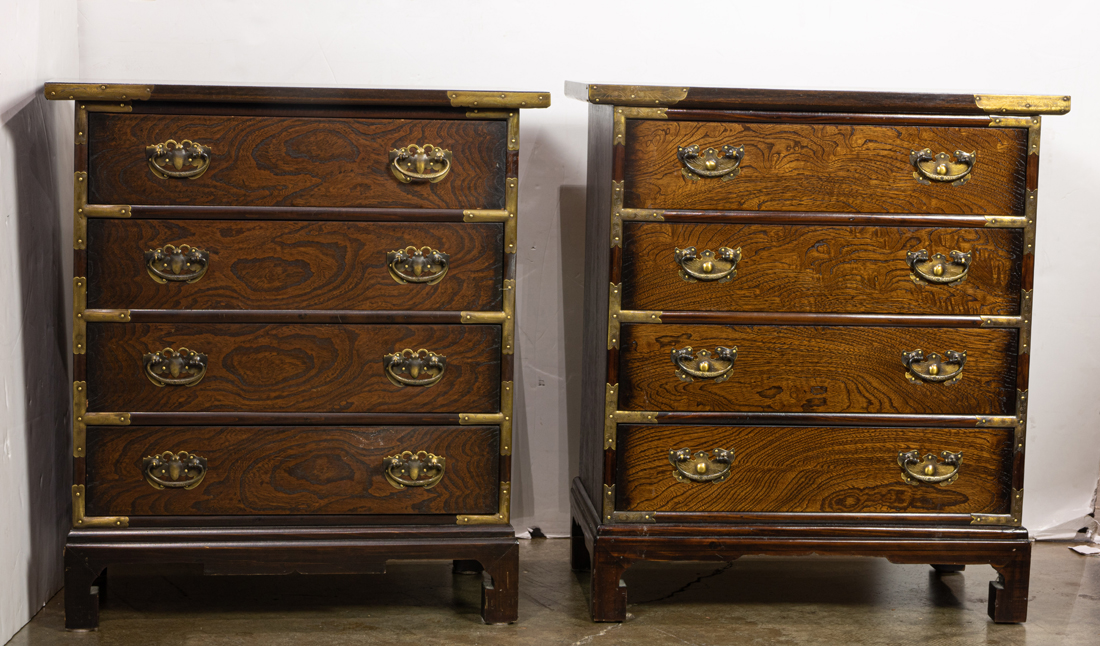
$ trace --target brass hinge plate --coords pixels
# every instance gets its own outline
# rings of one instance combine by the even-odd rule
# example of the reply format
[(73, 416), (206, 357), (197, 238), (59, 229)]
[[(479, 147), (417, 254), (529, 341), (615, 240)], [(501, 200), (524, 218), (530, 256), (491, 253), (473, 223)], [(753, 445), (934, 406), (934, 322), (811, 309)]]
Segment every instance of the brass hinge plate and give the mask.
[(478, 525), (491, 524), (495, 525), (508, 524), (510, 521), (510, 482), (502, 482), (500, 483), (499, 500), (499, 510), (497, 514), (493, 515), (457, 515), (456, 520), (457, 525)]
[(452, 107), (477, 108), (481, 109), (500, 108), (545, 108), (550, 106), (550, 94), (546, 92), (497, 92), (475, 91), (446, 91)]

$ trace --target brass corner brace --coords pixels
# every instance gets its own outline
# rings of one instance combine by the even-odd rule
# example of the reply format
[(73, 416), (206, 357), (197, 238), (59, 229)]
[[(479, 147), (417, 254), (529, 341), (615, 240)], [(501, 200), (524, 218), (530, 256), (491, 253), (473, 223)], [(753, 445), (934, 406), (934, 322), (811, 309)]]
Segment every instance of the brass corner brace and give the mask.
[(128, 527), (129, 519), (125, 516), (91, 517), (85, 516), (86, 494), (85, 485), (72, 485), (72, 523), (74, 528)]
[(131, 413), (115, 412), (87, 412), (87, 385), (85, 381), (73, 381), (73, 456), (77, 458), (86, 456), (86, 426), (125, 426), (131, 423)]
[(458, 515), (455, 522), (459, 525), (508, 524), (510, 521), (510, 482), (501, 481), (500, 485), (499, 496), (499, 510), (497, 514), (489, 515)]

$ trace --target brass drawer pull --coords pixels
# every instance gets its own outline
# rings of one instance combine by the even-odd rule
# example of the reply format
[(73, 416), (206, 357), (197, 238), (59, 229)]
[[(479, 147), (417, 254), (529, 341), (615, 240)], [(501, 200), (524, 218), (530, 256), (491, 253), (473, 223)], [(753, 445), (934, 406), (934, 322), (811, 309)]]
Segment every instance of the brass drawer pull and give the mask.
[(148, 274), (156, 283), (179, 282), (194, 283), (199, 281), (205, 274), (208, 268), (209, 260), (209, 252), (183, 244), (178, 248), (172, 245), (166, 245), (162, 248), (145, 251), (144, 256)]
[(676, 374), (684, 382), (693, 382), (693, 378), (706, 379), (713, 379), (715, 383), (721, 383), (728, 379), (733, 368), (737, 353), (737, 346), (730, 348), (717, 346), (713, 354), (705, 348), (693, 354), (693, 348), (689, 346), (682, 349), (674, 349), (671, 354), (672, 362), (677, 368)]
[[(147, 146), (146, 151), (147, 162), (154, 175), (162, 179), (197, 179), (209, 169), (211, 148), (189, 140), (184, 140), (178, 143), (174, 140), (169, 140), (163, 143)], [(191, 167), (184, 171), (184, 166)]]
[(686, 147), (679, 146), (676, 154), (684, 166), (681, 170), (683, 176), (687, 179), (695, 181), (705, 178), (716, 178), (721, 177), (723, 181), (728, 181), (737, 177), (741, 170), (739, 166), (744, 156), (744, 146), (723, 145), (720, 150), (709, 148), (702, 150), (697, 143)]
[(929, 185), (933, 182), (940, 183), (950, 182), (953, 186), (960, 186), (968, 180), (976, 161), (976, 152), (955, 151), (955, 161), (951, 161), (950, 156), (945, 152), (933, 154), (931, 149), (926, 148), (919, 151), (911, 151), (911, 164), (915, 169), (913, 176), (921, 184)]
[(387, 378), (396, 386), (406, 386), (429, 387), (439, 382), (443, 375), (446, 367), (446, 357), (423, 349), (415, 350), (405, 349), (399, 352), (384, 355), (383, 364)]
[(709, 482), (718, 483), (724, 481), (729, 475), (734, 454), (732, 450), (728, 451), (717, 447), (712, 451), (713, 457), (708, 456), (707, 452), (699, 451), (693, 454), (689, 448), (669, 451), (669, 461), (675, 468), (673, 475), (679, 482)]
[(452, 152), (430, 144), (426, 144), (422, 147), (418, 145), (410, 145), (403, 148), (391, 150), (389, 154), (390, 169), (396, 178), (403, 183), (424, 182), (437, 183), (446, 177), (451, 169), (452, 161)]
[(422, 451), (415, 452), (405, 451), (400, 454), (384, 458), (384, 474), (387, 482), (397, 489), (404, 489), (408, 487), (415, 487), (427, 489), (433, 487), (440, 482), (444, 474), (446, 458)]
[(161, 454), (143, 458), (143, 473), (147, 482), (156, 489), (193, 489), (201, 483), (207, 472), (207, 459), (184, 451), (177, 453), (167, 451)]
[(427, 246), (419, 248), (409, 246), (402, 250), (391, 251), (387, 255), (387, 261), (390, 275), (397, 282), (401, 284), (414, 283), (435, 285), (440, 282), (447, 273), (449, 266), (449, 254), (438, 251)]
[(963, 370), (966, 360), (966, 352), (946, 351), (942, 356), (937, 353), (932, 353), (925, 357), (923, 350), (918, 349), (910, 352), (903, 352), (903, 363), (907, 369), (906, 376), (911, 383), (927, 382), (934, 383), (952, 384), (961, 379)]
[(972, 257), (970, 252), (951, 251), (947, 257), (940, 252), (930, 256), (927, 250), (923, 249), (915, 252), (907, 252), (907, 263), (911, 269), (911, 279), (918, 284), (925, 282), (937, 284), (949, 284), (962, 280), (967, 274)]
[(731, 249), (727, 247), (721, 247), (715, 252), (707, 248), (700, 254), (694, 246), (683, 249), (676, 248), (674, 254), (675, 260), (680, 266), (679, 275), (687, 282), (728, 282), (736, 276), (737, 270), (737, 265), (741, 258), (741, 248)]
[(918, 450), (899, 452), (897, 460), (902, 470), (902, 477), (905, 482), (916, 486), (921, 483), (938, 484), (942, 486), (947, 486), (954, 482), (958, 477), (962, 459), (962, 452), (954, 453), (944, 450), (940, 455), (942, 462), (937, 460), (936, 456), (930, 453), (921, 458)]
[(203, 354), (181, 347), (178, 352), (169, 347), (158, 352), (144, 354), (143, 361), (145, 374), (156, 387), (177, 386), (191, 387), (199, 383), (205, 375), (207, 370), (207, 356)]

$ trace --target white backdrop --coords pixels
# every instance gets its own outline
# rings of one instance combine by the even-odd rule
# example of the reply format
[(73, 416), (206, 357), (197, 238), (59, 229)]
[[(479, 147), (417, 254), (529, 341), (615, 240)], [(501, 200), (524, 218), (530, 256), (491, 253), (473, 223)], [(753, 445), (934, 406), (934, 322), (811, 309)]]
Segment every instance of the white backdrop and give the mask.
[(564, 79), (596, 83), (1073, 95), (1073, 113), (1046, 119), (1042, 152), (1030, 413), (1024, 521), (1034, 533), (1074, 532), (1089, 511), (1100, 465), (1098, 376), (1099, 339), (1092, 330), (1100, 312), (1095, 290), (1100, 272), (1100, 218), (1091, 189), (1100, 174), (1096, 153), (1100, 96), (1095, 68), (1100, 59), (1096, 2), (958, 2), (947, 11), (908, 2), (669, 2), (365, 0), (79, 0), (80, 76), (86, 80), (551, 91), (552, 108), (522, 113), (518, 318), (519, 328), (513, 518), (518, 530), (537, 526), (550, 535), (567, 532), (569, 478), (576, 472), (579, 394), (586, 106), (562, 96)]

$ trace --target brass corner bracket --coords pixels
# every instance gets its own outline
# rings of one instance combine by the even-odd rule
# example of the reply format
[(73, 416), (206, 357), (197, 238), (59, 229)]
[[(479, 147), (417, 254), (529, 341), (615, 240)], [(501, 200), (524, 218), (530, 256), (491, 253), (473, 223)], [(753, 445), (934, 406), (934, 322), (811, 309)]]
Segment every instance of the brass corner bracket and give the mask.
[(649, 86), (587, 85), (588, 102), (597, 103), (642, 106), (669, 106), (687, 98), (689, 88), (681, 87)]
[(499, 510), (497, 514), (493, 515), (458, 515), (455, 522), (459, 525), (477, 525), (492, 524), (497, 525), (508, 524), (510, 521), (510, 482), (501, 481), (500, 485), (499, 496)]
[(81, 83), (58, 83), (53, 82), (44, 84), (44, 97), (49, 100), (117, 101), (148, 100), (151, 96), (154, 86), (137, 84), (103, 84)]
[(500, 455), (507, 456), (512, 454), (512, 433), (514, 390), (514, 383), (510, 381), (501, 381), (501, 413), (459, 413), (459, 424), (464, 426), (477, 425), (498, 425), (500, 429)]
[(971, 525), (994, 526), (1021, 526), (1023, 490), (1013, 488), (1010, 503), (1010, 510), (1009, 514), (971, 514)]
[(463, 91), (453, 90), (445, 92), (453, 107), (477, 108), (481, 109), (498, 108), (548, 108), (551, 102), (550, 94), (546, 92), (507, 92)]
[(87, 412), (87, 385), (85, 381), (73, 381), (73, 457), (79, 458), (86, 456), (86, 427), (90, 425), (95, 426), (126, 426), (131, 424), (131, 413), (111, 412)]
[(74, 306), (73, 335), (73, 354), (86, 354), (86, 323), (91, 322), (129, 322), (131, 318), (130, 310), (100, 309), (87, 310), (86, 306), (87, 300), (87, 278), (78, 276), (73, 278), (73, 302)]
[(85, 506), (86, 492), (85, 485), (72, 485), (72, 523), (74, 528), (128, 527), (129, 521), (127, 516), (90, 517), (85, 515)]
[(131, 218), (131, 207), (127, 205), (91, 205), (87, 204), (88, 196), (88, 173), (83, 171), (77, 171), (74, 175), (74, 249), (79, 250), (86, 249), (87, 243), (87, 217), (116, 218)]
[(1023, 115), (1040, 114), (1067, 114), (1071, 108), (1071, 97), (1067, 95), (1058, 96), (1044, 95), (974, 95), (975, 106), (988, 113), (1017, 114)]

